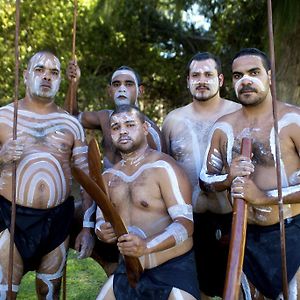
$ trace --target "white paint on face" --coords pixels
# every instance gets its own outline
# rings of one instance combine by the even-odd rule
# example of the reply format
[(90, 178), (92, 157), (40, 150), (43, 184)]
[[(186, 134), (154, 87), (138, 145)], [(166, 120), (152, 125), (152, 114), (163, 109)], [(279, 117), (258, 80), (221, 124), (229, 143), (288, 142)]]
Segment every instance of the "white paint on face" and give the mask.
[(209, 141), (210, 141), (207, 148), (204, 158), (204, 162), (200, 174), (200, 179), (206, 183), (210, 184), (214, 182), (221, 182), (227, 179), (228, 174), (220, 175), (210, 175), (208, 172), (206, 163), (208, 160), (208, 155), (211, 145), (212, 135), (213, 137), (214, 132), (218, 129), (224, 132), (227, 137), (227, 161), (228, 165), (230, 165), (232, 160), (232, 150), (234, 142), (234, 137), (233, 130), (230, 124), (223, 122), (217, 122), (213, 127), (210, 134)]
[(180, 204), (186, 204), (184, 200), (180, 191), (178, 181), (175, 173), (173, 169), (170, 164), (169, 164), (165, 161), (159, 160), (155, 162), (142, 165), (136, 172), (129, 176), (127, 175), (123, 172), (118, 170), (112, 169), (107, 170), (102, 174), (110, 173), (121, 178), (124, 182), (128, 183), (132, 182), (138, 178), (142, 173), (143, 172), (148, 169), (161, 168), (166, 170), (169, 180), (171, 184), (172, 190), (177, 203)]
[(264, 92), (266, 90), (264, 85), (262, 81), (258, 78), (247, 75), (245, 75), (237, 81), (234, 86), (235, 92), (238, 99), (240, 87), (243, 83), (246, 79), (247, 80), (258, 86), (260, 89), (260, 91)]
[(61, 79), (60, 74), (60, 63), (58, 59), (53, 55), (49, 53), (38, 53), (33, 56), (30, 62), (28, 72), (28, 78), (24, 81), (29, 90), (32, 95), (40, 97), (49, 98), (54, 98), (59, 88)]
[(209, 60), (205, 60), (197, 61), (195, 60), (191, 63), (189, 72), (188, 83), (188, 87), (193, 97), (197, 100), (207, 100), (213, 97), (218, 93), (220, 86), (218, 74), (215, 61), (211, 59), (207, 59)]
[(128, 143), (132, 144), (132, 143), (138, 139), (140, 134), (140, 130), (142, 125), (139, 121), (138, 117), (136, 116), (136, 112), (124, 112), (112, 116), (110, 121), (111, 131), (111, 135), (113, 142), (116, 147), (118, 147), (118, 145), (124, 145)]
[[(137, 99), (139, 95), (139, 90), (138, 81), (136, 76), (135, 73), (129, 70), (118, 70), (113, 73), (111, 80), (111, 86), (113, 86), (113, 82), (121, 77), (124, 81), (124, 76), (122, 77), (119, 75), (124, 75), (128, 77), (127, 81), (128, 80), (132, 80), (134, 82), (135, 90), (133, 91), (128, 88), (122, 83), (114, 92), (113, 98), (116, 106), (124, 104), (133, 104), (138, 107), (138, 103)], [(134, 93), (135, 91), (135, 95), (133, 95)]]

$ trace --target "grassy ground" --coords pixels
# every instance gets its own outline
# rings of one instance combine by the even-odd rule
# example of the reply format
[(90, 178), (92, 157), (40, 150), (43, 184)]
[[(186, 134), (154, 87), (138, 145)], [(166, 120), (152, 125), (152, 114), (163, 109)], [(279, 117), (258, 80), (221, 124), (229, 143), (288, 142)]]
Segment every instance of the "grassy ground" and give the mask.
[[(67, 268), (67, 300), (94, 300), (98, 294), (101, 287), (107, 278), (102, 268), (95, 261), (90, 258), (82, 260), (77, 259), (75, 251), (70, 250), (68, 259)], [(37, 299), (35, 292), (35, 272), (29, 272), (24, 276), (17, 299), (20, 300), (32, 300)]]

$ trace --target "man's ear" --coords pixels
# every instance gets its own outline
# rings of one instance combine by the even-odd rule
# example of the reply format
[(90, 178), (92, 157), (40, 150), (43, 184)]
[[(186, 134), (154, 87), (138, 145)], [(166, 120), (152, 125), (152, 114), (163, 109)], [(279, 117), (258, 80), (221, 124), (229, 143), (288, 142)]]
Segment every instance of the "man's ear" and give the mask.
[(223, 74), (219, 74), (218, 76), (219, 80), (219, 87), (222, 87), (224, 83), (224, 75)]
[(140, 84), (142, 85), (139, 85), (138, 90), (138, 95), (140, 96), (144, 94), (144, 85)]
[(107, 85), (106, 89), (107, 91), (107, 93), (110, 99), (111, 98), (112, 100), (113, 96), (111, 86), (112, 85)]
[(142, 125), (145, 137), (146, 136), (147, 136), (149, 132), (149, 127), (151, 127), (151, 124), (147, 121), (145, 121)]
[(26, 68), (23, 72), (23, 79), (25, 86), (27, 84), (28, 76), (28, 71)]
[(187, 81), (187, 89), (189, 89), (189, 77), (188, 75), (186, 79)]
[(268, 73), (269, 85), (271, 85), (272, 81), (272, 75), (271, 70), (268, 70), (267, 75)]

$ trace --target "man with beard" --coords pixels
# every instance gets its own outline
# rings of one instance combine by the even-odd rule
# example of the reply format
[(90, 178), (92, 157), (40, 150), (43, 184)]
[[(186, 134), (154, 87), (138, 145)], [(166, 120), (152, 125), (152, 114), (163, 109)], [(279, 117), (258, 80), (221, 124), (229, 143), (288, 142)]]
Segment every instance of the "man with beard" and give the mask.
[(228, 255), (228, 236), (231, 225), (231, 206), (227, 199), (226, 193), (204, 192), (199, 188), (199, 176), (208, 139), (209, 132), (213, 124), (219, 117), (237, 110), (240, 105), (220, 97), (220, 88), (223, 84), (224, 78), (221, 72), (221, 64), (219, 59), (210, 53), (202, 52), (192, 57), (187, 66), (187, 86), (192, 96), (193, 102), (181, 108), (176, 109), (168, 114), (163, 125), (163, 134), (165, 138), (169, 154), (182, 166), (188, 175), (193, 188), (193, 195), (192, 200), (194, 215), (194, 245), (200, 289), (206, 296), (222, 296)]
[[(242, 106), (240, 110), (220, 118), (214, 126), (204, 165), (200, 175), (206, 190), (220, 191), (231, 190), (232, 197), (244, 199), (248, 204), (248, 223), (244, 265), (243, 269), (248, 279), (253, 285), (251, 291), (254, 299), (266, 299), (262, 297), (274, 299), (282, 299), (282, 281), (280, 235), (278, 209), (278, 198), (275, 155), (275, 140), (272, 107), (272, 98), (270, 88), (271, 79), (270, 63), (268, 57), (258, 49), (252, 48), (246, 48), (236, 54), (232, 62), (233, 85), (238, 99)], [(277, 101), (279, 140), (280, 140), (281, 154), (280, 162), (282, 179), (287, 258), (287, 266), (289, 286), (289, 299), (299, 299), (300, 293), (300, 241), (299, 237), (300, 233), (300, 159), (299, 155), (300, 147), (300, 108)], [(243, 136), (252, 139), (252, 155), (251, 159), (241, 156), (240, 151)], [(249, 291), (249, 287), (245, 286), (245, 291)]]
[[(36, 270), (36, 289), (39, 299), (58, 299), (63, 271), (66, 262), (69, 242), (69, 232), (74, 210), (74, 201), (70, 196), (72, 179), (71, 174), (71, 162), (88, 174), (87, 157), (87, 149), (83, 129), (78, 120), (59, 107), (54, 102), (54, 98), (59, 88), (61, 78), (60, 63), (57, 57), (46, 51), (41, 51), (32, 56), (24, 73), (24, 80), (26, 87), (25, 97), (18, 102), (17, 139), (12, 141), (13, 134), (14, 106), (10, 104), (0, 108), (0, 169), (1, 173), (0, 182), (0, 298), (5, 300), (8, 289), (8, 263), (10, 239), (11, 205), (14, 188), (16, 193), (16, 219), (14, 239), (12, 288), (13, 294), (15, 300), (23, 274), (30, 270)], [(84, 191), (83, 211), (87, 213), (76, 241), (76, 248), (80, 253), (81, 258), (89, 256), (92, 252), (94, 241), (90, 227), (94, 228), (93, 212), (95, 212), (95, 205)], [(16, 186), (13, 186), (13, 163), (16, 163)]]
[(118, 268), (104, 286), (97, 299), (159, 299), (163, 300), (172, 299), (200, 299), (194, 258), (192, 237), (193, 229), (193, 218), (191, 202), (191, 186), (185, 173), (170, 156), (152, 149), (148, 146), (147, 137), (149, 125), (145, 122), (145, 118), (135, 106), (123, 105), (117, 107), (110, 118), (111, 135), (114, 145), (120, 152), (123, 159), (113, 167), (103, 173), (109, 197), (130, 232), (117, 238), (110, 224), (105, 223), (97, 228), (96, 233), (101, 239), (107, 242), (116, 242), (121, 254), (139, 258), (144, 270), (135, 288), (130, 287), (127, 279), (124, 261), (120, 262)]
[[(123, 66), (113, 72), (108, 89), (110, 99), (113, 100), (116, 107), (123, 104), (130, 104), (138, 107), (138, 97), (142, 95), (144, 89), (139, 76), (131, 67)], [(109, 124), (109, 117), (113, 110), (99, 110), (101, 111), (88, 112), (88, 111), (79, 113), (78, 118), (85, 129), (98, 129), (102, 131), (103, 138), (102, 143), (104, 155), (103, 164), (104, 162), (104, 169), (111, 167), (121, 159), (120, 153), (117, 150), (112, 143)], [(156, 124), (151, 120), (147, 118), (147, 121), (150, 125), (149, 130), (148, 141), (151, 148), (161, 151), (164, 150), (164, 142), (160, 131)], [(67, 76), (69, 80), (75, 79), (75, 84), (76, 90), (80, 77), (80, 69), (76, 62), (71, 61), (67, 70)], [(70, 100), (69, 100), (71, 84), (70, 84), (65, 106), (66, 107)], [(78, 114), (77, 105), (75, 100), (73, 110), (75, 115)]]

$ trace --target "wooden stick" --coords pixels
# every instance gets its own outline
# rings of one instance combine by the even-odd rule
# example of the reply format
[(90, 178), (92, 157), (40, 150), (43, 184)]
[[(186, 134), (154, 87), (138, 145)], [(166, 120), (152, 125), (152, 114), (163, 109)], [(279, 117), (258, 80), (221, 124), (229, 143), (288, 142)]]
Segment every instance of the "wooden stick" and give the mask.
[[(8, 299), (13, 299), (13, 293), (12, 289), (13, 283), (13, 267), (14, 245), (15, 226), (16, 218), (16, 162), (14, 162), (12, 168), (12, 194), (11, 213), (10, 236), (9, 252), (8, 275)], [(19, 38), (20, 16), (20, 0), (16, 0), (16, 9), (15, 20), (16, 24), (15, 29), (15, 85), (14, 106), (13, 129), (13, 140), (17, 140), (17, 121), (18, 109), (19, 87)]]
[[(74, 6), (73, 19), (72, 38), (72, 60), (74, 61), (76, 57), (75, 53), (76, 51), (76, 37), (77, 19), (77, 0), (74, 0)], [(75, 98), (74, 100), (75, 94), (75, 90), (74, 92), (75, 86), (74, 88), (75, 83), (75, 79), (73, 78), (71, 79), (70, 100), (69, 109), (69, 113), (73, 115), (74, 111), (73, 112), (74, 108), (73, 109)]]
[(280, 143), (278, 125), (277, 97), (276, 88), (275, 62), (274, 39), (273, 31), (272, 8), (272, 0), (267, 0), (268, 16), (268, 28), (269, 42), (269, 46), (271, 65), (271, 88), (273, 111), (273, 116), (275, 139), (276, 161), (277, 189), (278, 187), (278, 202), (279, 214), (280, 232), (281, 254), (282, 280), (283, 288), (283, 293), (284, 299), (288, 300), (288, 286), (287, 271), (286, 254), (285, 231), (283, 205), (282, 186), (281, 169), (280, 156), (281, 158)]
[[(233, 215), (232, 224), (229, 252), (227, 265), (226, 278), (223, 296), (223, 300), (239, 300), (239, 295), (242, 269), (243, 265), (245, 244), (246, 239), (247, 219), (247, 203), (242, 199), (234, 199)], [(251, 144), (251, 139), (247, 138), (243, 138), (242, 143), (241, 155), (251, 158), (252, 149)]]

